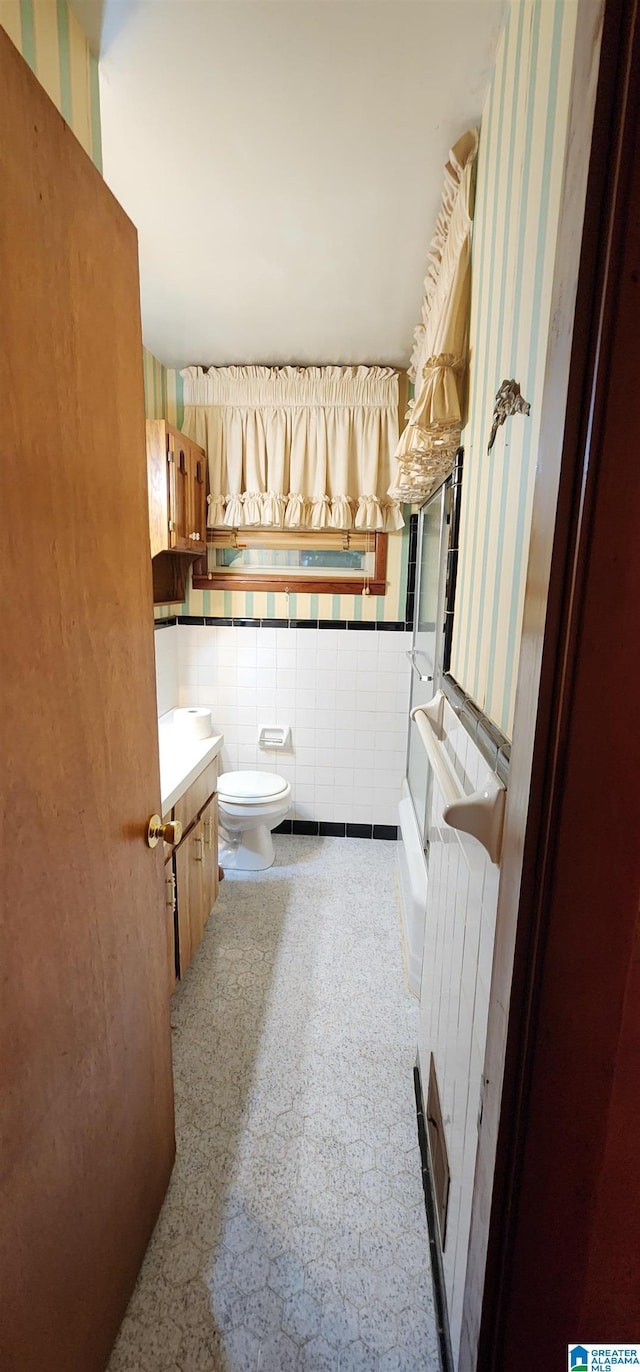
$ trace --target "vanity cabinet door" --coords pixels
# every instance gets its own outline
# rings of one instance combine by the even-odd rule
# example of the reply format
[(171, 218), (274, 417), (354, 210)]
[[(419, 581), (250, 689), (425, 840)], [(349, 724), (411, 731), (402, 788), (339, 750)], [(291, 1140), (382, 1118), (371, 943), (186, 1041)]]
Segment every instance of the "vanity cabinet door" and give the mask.
[(217, 797), (213, 796), (195, 825), (177, 849), (175, 855), (179, 969), (179, 975), (183, 977), (202, 939), (207, 921), (217, 897), (218, 885), (217, 822)]
[(204, 883), (203, 891), (205, 912), (204, 917), (205, 924), (218, 897), (218, 807), (217, 796), (213, 796), (202, 814), (201, 821), (203, 827), (204, 849), (203, 859), (204, 863), (203, 875)]
[(192, 913), (201, 904), (202, 878), (203, 838), (197, 824), (176, 850), (175, 857), (179, 973), (182, 978), (191, 962), (198, 940), (193, 938), (193, 929), (198, 924)]
[(169, 994), (173, 994), (177, 981), (176, 955), (177, 951), (175, 923), (176, 911), (176, 881), (173, 866), (173, 854), (164, 865), (165, 891), (165, 906), (167, 941), (167, 957), (169, 977)]

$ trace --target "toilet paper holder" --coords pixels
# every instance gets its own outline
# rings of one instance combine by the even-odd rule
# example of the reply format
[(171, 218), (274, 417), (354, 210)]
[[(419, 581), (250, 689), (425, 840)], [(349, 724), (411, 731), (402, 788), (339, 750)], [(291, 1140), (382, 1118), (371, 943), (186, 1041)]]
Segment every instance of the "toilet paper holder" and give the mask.
[(258, 742), (260, 747), (265, 749), (284, 748), (289, 745), (291, 736), (291, 730), (290, 726), (264, 726), (260, 729)]

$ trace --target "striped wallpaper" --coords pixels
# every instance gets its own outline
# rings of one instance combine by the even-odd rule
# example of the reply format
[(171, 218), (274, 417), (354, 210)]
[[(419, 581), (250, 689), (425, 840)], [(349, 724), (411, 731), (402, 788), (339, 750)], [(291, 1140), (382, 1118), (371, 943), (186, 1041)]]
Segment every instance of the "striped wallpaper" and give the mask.
[[(469, 423), (464, 435), (465, 471), (457, 603), (451, 669), (464, 688), (508, 735), (512, 725), (556, 235), (577, 7), (575, 0), (511, 0), (482, 122), (474, 230)], [(0, 0), (0, 20), (95, 163), (101, 170), (100, 110), (97, 60), (66, 0)], [(406, 533), (389, 538), (389, 589), (385, 597), (349, 597), (191, 591), (186, 605), (157, 612), (268, 617), (403, 620), (409, 544)], [(182, 423), (182, 383), (179, 373), (166, 368), (145, 349), (144, 372), (147, 415)], [(531, 418), (514, 417), (500, 430), (492, 454), (487, 458), (486, 445), (495, 392), (502, 379), (515, 376), (532, 407)]]
[[(511, 0), (482, 121), (472, 256), (471, 354), (469, 420), (462, 439), (465, 449), (460, 556), (451, 671), (464, 689), (510, 738), (512, 728), (550, 308), (577, 9), (576, 0)], [(531, 417), (513, 416), (498, 432), (492, 453), (486, 453), (495, 393), (503, 379), (515, 378), (531, 408)]]
[[(164, 618), (180, 613), (194, 615), (247, 618), (284, 619), (288, 618), (342, 620), (404, 621), (407, 583), (409, 512), (405, 510), (406, 527), (401, 533), (389, 535), (387, 576), (388, 588), (385, 597), (295, 594), (259, 592), (203, 591), (190, 590), (184, 606), (156, 607), (156, 618)], [(145, 348), (144, 353), (144, 375), (147, 418), (165, 418), (180, 428), (183, 416), (182, 379), (179, 372), (167, 368)]]
[(0, 22), (20, 51), (98, 169), (102, 172), (102, 163), (98, 63), (77, 20), (65, 0), (0, 0)]

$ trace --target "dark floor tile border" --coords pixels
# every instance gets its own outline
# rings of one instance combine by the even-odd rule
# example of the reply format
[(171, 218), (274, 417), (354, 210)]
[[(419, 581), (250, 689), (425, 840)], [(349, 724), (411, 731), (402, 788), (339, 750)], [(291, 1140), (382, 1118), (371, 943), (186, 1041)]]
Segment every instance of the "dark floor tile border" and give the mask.
[(171, 624), (177, 624), (213, 627), (228, 627), (279, 628), (327, 630), (385, 632), (403, 632), (412, 627), (403, 621), (365, 621), (280, 619), (236, 618), (225, 617), (180, 615), (169, 619), (155, 621), (155, 628), (165, 627)]
[(372, 825), (326, 821), (294, 820), (286, 819), (272, 831), (278, 834), (305, 836), (334, 837), (349, 837), (397, 841), (398, 835), (398, 827), (389, 825)]
[(397, 840), (398, 832), (397, 826), (387, 825), (378, 825), (374, 824), (372, 838), (382, 840)]
[(474, 741), (483, 758), (506, 786), (508, 785), (510, 762), (510, 741), (493, 722), (479, 708), (450, 673), (445, 673), (441, 682), (442, 689), (453, 709)]
[(421, 1158), (422, 1178), (428, 1229), (435, 1316), (442, 1372), (454, 1372), (454, 1368), (447, 1306), (442, 1253), (437, 1225), (435, 1201), (419, 1065), (417, 1061), (414, 1070), (414, 1085), (416, 1105), (418, 1139)]
[(325, 821), (319, 823), (319, 836), (346, 837), (346, 823), (342, 822), (329, 822)]

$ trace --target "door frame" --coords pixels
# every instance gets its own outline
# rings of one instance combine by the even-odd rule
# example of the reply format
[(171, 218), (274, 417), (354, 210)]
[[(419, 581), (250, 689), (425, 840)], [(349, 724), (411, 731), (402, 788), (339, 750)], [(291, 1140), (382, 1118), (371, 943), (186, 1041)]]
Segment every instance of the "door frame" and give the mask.
[[(580, 0), (562, 205), (524, 615), (485, 1064), (485, 1094), (477, 1157), (460, 1360), (460, 1372), (502, 1372), (513, 1363), (515, 1337), (535, 1348), (540, 1365), (558, 1366), (558, 1344), (569, 1337), (625, 1339), (624, 1331), (572, 1325), (577, 1313), (586, 1313), (581, 1294), (582, 1270), (569, 1220), (577, 1210), (571, 1192), (576, 1143), (559, 1107), (559, 1091), (593, 1068), (593, 1053), (570, 1070), (566, 1053), (580, 1041), (580, 1033), (562, 1033), (562, 1021), (545, 1018), (558, 1003), (557, 974), (550, 951), (552, 938), (567, 948), (577, 929), (557, 902), (562, 877), (571, 883), (579, 821), (562, 805), (567, 779), (592, 744), (574, 710), (577, 686), (591, 678), (595, 714), (605, 708), (604, 679), (614, 701), (630, 668), (631, 644), (616, 659), (587, 661), (585, 604), (587, 581), (597, 556), (604, 589), (621, 599), (596, 538), (606, 512), (607, 489), (612, 477), (614, 414), (605, 410), (620, 318), (619, 269), (625, 231), (639, 99), (640, 48), (637, 0)], [(551, 1192), (541, 1187), (532, 1146), (554, 1119), (552, 1145), (559, 1183)], [(562, 1253), (569, 1273), (564, 1329), (548, 1308), (557, 1298), (544, 1258)], [(596, 979), (606, 956), (606, 928), (590, 942), (588, 968)], [(603, 1136), (594, 1128), (587, 1144), (591, 1185), (596, 1188)], [(620, 784), (614, 737), (608, 756), (599, 758), (603, 786)], [(605, 1073), (599, 1083), (598, 1103), (606, 1110), (612, 1080)], [(584, 1201), (584, 1240), (588, 1241), (592, 1194)], [(611, 1005), (609, 1029), (614, 1036), (619, 1004)], [(571, 1075), (553, 1082), (549, 1063)], [(542, 1083), (538, 1072), (546, 1050), (547, 1076)]]

